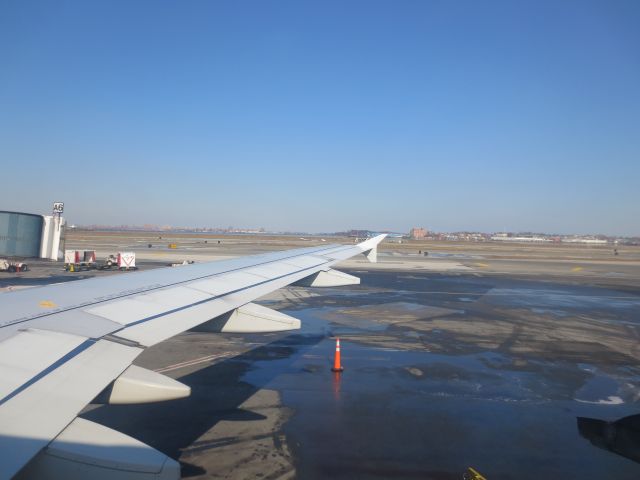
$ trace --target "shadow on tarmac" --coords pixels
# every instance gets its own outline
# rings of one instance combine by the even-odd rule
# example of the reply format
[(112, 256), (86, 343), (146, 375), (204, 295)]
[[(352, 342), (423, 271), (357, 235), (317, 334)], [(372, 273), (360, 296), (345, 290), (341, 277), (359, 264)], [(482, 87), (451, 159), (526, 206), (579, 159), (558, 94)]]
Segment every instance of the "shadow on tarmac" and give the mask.
[[(323, 340), (325, 336), (291, 335), (186, 375), (176, 379), (192, 388), (191, 396), (184, 399), (151, 404), (133, 405), (103, 405), (79, 416), (124, 433), (145, 443), (175, 459), (179, 458), (182, 450), (190, 446), (220, 421), (250, 421), (263, 420), (265, 416), (237, 408), (271, 381), (277, 373), (271, 369), (265, 369), (269, 374), (261, 376), (255, 385), (240, 380), (256, 361), (279, 360), (289, 358), (303, 346), (313, 346)], [(201, 467), (181, 462), (183, 478), (207, 473)], [(220, 443), (216, 442), (204, 449), (216, 447)], [(222, 444), (234, 439), (221, 439)]]
[(604, 449), (627, 458), (637, 463), (640, 463), (640, 414), (625, 417), (613, 422), (597, 419), (582, 417), (577, 417), (577, 424), (580, 435), (598, 448)]

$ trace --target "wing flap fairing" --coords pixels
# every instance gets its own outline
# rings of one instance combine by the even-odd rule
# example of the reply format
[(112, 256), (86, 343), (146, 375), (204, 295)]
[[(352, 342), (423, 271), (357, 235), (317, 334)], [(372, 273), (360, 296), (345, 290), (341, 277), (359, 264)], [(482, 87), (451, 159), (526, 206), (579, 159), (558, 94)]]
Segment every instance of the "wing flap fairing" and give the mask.
[(32, 380), (45, 371), (54, 363), (80, 347), (87, 339), (79, 336), (57, 332), (30, 328), (22, 331), (0, 343), (0, 394), (0, 404), (6, 402), (25, 388)]
[(0, 406), (0, 453), (2, 451), (1, 478), (9, 478), (16, 474), (26, 463), (59, 434), (62, 429), (71, 422), (90, 400), (94, 398), (129, 366), (142, 350), (105, 340), (92, 341), (87, 339), (82, 345), (82, 349), (76, 348), (26, 383), (24, 388), (17, 389), (15, 394), (6, 399)]
[(16, 480), (56, 480), (62, 478), (69, 480), (151, 480), (177, 480), (180, 476), (180, 467), (178, 463), (155, 449), (133, 438), (104, 426), (81, 418), (76, 418), (44, 449), (40, 452), (16, 478)]
[[(220, 331), (247, 332), (281, 331), (300, 328), (300, 320), (250, 303), (262, 296), (320, 272), (325, 285), (331, 277), (334, 285), (354, 284), (360, 281), (355, 277), (329, 269), (335, 263), (365, 252), (371, 252), (384, 236), (380, 236), (355, 245), (329, 245), (186, 266), (179, 269), (167, 268), (48, 286), (0, 294), (3, 315), (0, 319), (0, 468), (0, 478), (9, 478), (15, 475), (37, 455), (41, 456), (44, 449), (56, 438), (66, 438), (75, 431), (66, 429), (82, 409), (110, 385), (120, 403), (183, 396), (189, 387), (167, 384), (164, 380), (135, 369), (127, 370), (143, 349), (211, 320), (227, 315)], [(52, 474), (56, 479), (66, 477), (68, 464), (60, 464)], [(81, 476), (95, 480), (101, 477), (96, 473)], [(117, 477), (114, 473), (107, 478), (142, 478), (138, 477)], [(54, 448), (46, 450), (53, 455)], [(66, 436), (58, 437), (65, 430)]]
[(104, 391), (98, 397), (95, 403), (119, 404), (138, 404), (160, 402), (188, 397), (191, 392), (191, 388), (176, 380), (161, 374), (132, 364)]
[(351, 285), (356, 285), (360, 284), (360, 278), (332, 269), (328, 269), (313, 273), (313, 274), (295, 283), (295, 285), (309, 287), (337, 287)]
[(301, 324), (300, 320), (275, 310), (253, 303), (248, 303), (230, 312), (224, 314), (197, 327), (197, 331), (203, 331), (229, 333), (266, 333), (299, 329)]

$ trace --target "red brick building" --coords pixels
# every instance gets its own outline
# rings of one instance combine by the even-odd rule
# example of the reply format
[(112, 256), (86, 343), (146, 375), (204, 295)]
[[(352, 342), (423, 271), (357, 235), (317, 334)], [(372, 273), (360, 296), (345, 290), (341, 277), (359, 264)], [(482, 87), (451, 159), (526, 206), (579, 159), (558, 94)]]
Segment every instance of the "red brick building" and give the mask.
[(425, 238), (428, 232), (424, 228), (420, 227), (415, 227), (411, 229), (410, 233), (410, 237), (413, 239), (421, 239)]

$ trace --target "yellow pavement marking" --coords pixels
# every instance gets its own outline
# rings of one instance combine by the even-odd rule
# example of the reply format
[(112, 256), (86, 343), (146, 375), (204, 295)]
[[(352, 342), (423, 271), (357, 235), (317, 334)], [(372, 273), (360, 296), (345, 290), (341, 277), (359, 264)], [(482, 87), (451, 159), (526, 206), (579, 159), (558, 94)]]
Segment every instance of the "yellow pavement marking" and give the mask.
[(570, 270), (573, 272), (578, 272), (583, 270), (583, 267), (575, 267)]
[(43, 308), (54, 308), (58, 306), (53, 302), (49, 300), (44, 300), (40, 302), (39, 301), (39, 306)]
[(481, 263), (477, 262), (475, 264), (476, 266), (484, 268), (485, 267), (489, 267), (489, 265), (485, 263)]

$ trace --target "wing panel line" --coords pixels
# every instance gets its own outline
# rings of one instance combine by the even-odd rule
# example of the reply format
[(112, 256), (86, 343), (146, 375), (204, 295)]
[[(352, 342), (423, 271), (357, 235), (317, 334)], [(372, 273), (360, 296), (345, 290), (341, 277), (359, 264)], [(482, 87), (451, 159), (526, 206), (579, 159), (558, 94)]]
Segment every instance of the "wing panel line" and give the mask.
[[(233, 290), (217, 296), (206, 299), (157, 314), (142, 319), (128, 324), (122, 328), (111, 333), (115, 334), (128, 328), (146, 322), (215, 300), (252, 288), (293, 275), (309, 270), (312, 270), (321, 265), (309, 267), (291, 273), (272, 278)], [(39, 380), (55, 370), (94, 344), (98, 340), (94, 339), (88, 339), (68, 353), (27, 381), (0, 400), (0, 406), (8, 401)]]
[(115, 334), (128, 328), (149, 321), (174, 313), (185, 310), (189, 308), (207, 303), (211, 301), (218, 300), (226, 296), (230, 295), (278, 280), (293, 275), (298, 274), (307, 270), (317, 269), (321, 264), (319, 265), (305, 268), (291, 273), (268, 279), (233, 290), (226, 292), (223, 294), (179, 307), (132, 322), (113, 332)]
[[(55, 315), (69, 311), (78, 309), (118, 299), (124, 298), (178, 285), (188, 284), (188, 283), (217, 276), (258, 266), (282, 261), (293, 258), (307, 255), (312, 256), (322, 251), (332, 248), (337, 248), (334, 246), (332, 247), (326, 247), (313, 253), (294, 255), (251, 265), (232, 269), (189, 279), (178, 282), (161, 285), (128, 293), (122, 295), (95, 301), (91, 301), (72, 306), (62, 309), (44, 313), (34, 316), (17, 320), (3, 324), (0, 328), (8, 327), (29, 321)], [(354, 248), (351, 246), (344, 246), (347, 248)]]
[(76, 356), (93, 345), (97, 341), (92, 339), (88, 339), (63, 356), (43, 370), (15, 389), (0, 400), (0, 406), (8, 401), (35, 383), (39, 380), (69, 361)]

